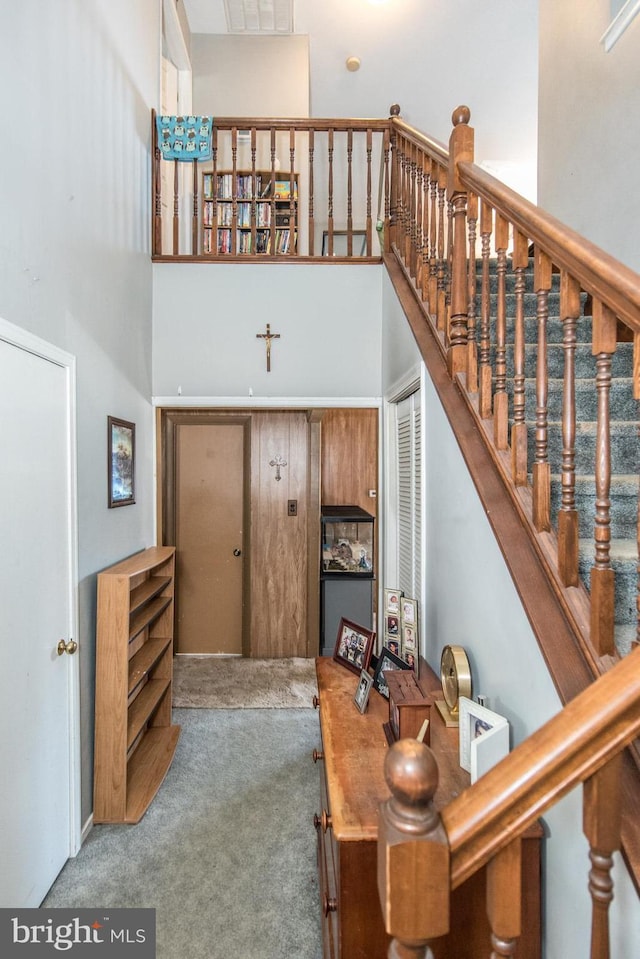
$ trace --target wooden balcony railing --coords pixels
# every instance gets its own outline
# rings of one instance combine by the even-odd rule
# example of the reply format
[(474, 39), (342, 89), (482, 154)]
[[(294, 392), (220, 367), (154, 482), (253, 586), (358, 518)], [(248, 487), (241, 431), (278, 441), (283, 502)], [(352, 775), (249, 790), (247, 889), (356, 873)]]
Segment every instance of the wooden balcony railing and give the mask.
[[(521, 900), (526, 891), (521, 889), (520, 840), (527, 827), (573, 788), (583, 782), (583, 829), (590, 846), (591, 869), (587, 881), (592, 901), (592, 959), (606, 959), (609, 954), (609, 906), (613, 898), (613, 853), (620, 848), (621, 822), (621, 751), (640, 731), (640, 649), (636, 649), (571, 702), (562, 711), (437, 814), (432, 802), (437, 785), (437, 760), (429, 748), (413, 739), (401, 740), (390, 749), (385, 762), (385, 774), (393, 797), (381, 807), (378, 841), (378, 883), (386, 931), (395, 938), (388, 955), (419, 959), (431, 956), (427, 943), (447, 932), (448, 890), (453, 890), (487, 863), (487, 912), (492, 932), (486, 955), (512, 957), (520, 931)], [(429, 894), (416, 877), (428, 877)], [(392, 854), (396, 846), (402, 846), (401, 856)]]
[(389, 214), (390, 121), (384, 120), (214, 118), (211, 162), (162, 160), (158, 146), (154, 114), (152, 125), (153, 147), (153, 209), (152, 254), (155, 259), (214, 261), (297, 260), (320, 256), (356, 262), (380, 262), (380, 236)]

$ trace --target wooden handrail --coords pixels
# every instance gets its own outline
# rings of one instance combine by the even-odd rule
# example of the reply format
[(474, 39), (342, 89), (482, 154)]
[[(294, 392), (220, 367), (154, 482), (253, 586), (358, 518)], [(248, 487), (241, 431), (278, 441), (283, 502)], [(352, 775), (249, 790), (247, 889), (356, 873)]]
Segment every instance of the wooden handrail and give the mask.
[(640, 279), (637, 273), (624, 265), (600, 248), (505, 185), (474, 163), (462, 162), (458, 168), (460, 180), (469, 190), (485, 199), (549, 256), (554, 264), (570, 273), (580, 284), (583, 289), (609, 305), (617, 316), (635, 332), (640, 332)]
[(634, 739), (640, 730), (640, 648), (637, 648), (575, 698), (557, 715), (512, 751), (509, 755), (445, 808), (441, 814), (451, 851), (451, 882), (454, 889), (519, 835), (545, 811), (577, 785), (590, 777)]

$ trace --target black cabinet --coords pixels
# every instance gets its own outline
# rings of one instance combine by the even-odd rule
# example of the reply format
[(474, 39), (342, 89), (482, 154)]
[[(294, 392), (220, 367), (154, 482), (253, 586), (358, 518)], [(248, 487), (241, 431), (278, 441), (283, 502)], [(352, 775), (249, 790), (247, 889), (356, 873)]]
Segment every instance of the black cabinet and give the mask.
[(321, 644), (321, 655), (333, 655), (340, 621), (343, 617), (371, 630), (373, 623), (373, 585), (375, 577), (374, 548), (374, 517), (359, 507), (347, 505), (323, 505), (321, 513)]

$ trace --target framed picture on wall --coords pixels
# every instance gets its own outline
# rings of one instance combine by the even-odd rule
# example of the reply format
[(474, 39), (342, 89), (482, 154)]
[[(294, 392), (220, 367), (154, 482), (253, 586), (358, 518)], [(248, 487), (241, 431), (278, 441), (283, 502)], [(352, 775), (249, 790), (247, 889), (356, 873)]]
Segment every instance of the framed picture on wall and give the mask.
[(108, 508), (135, 504), (135, 424), (109, 415), (108, 420)]

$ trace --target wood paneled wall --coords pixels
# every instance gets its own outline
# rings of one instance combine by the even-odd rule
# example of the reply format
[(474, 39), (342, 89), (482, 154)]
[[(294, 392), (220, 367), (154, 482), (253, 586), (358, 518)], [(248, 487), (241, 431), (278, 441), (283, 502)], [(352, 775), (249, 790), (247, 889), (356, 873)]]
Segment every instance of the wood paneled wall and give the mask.
[(370, 490), (378, 490), (378, 409), (335, 409), (325, 411), (322, 421), (321, 464), (322, 503), (334, 505), (357, 505), (373, 515), (377, 516), (377, 499), (369, 495)]

